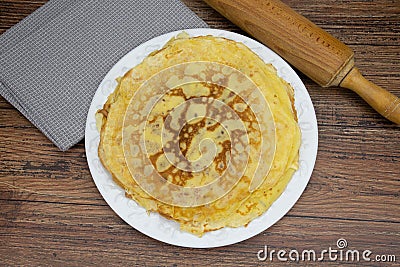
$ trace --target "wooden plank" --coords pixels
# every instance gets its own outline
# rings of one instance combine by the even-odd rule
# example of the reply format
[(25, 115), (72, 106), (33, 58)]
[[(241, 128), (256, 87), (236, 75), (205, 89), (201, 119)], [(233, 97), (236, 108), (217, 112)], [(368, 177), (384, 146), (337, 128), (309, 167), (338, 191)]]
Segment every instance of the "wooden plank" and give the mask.
[[(294, 216), (288, 216), (263, 233), (246, 241), (232, 246), (214, 249), (201, 250), (182, 248), (166, 245), (142, 235), (117, 218), (109, 208), (88, 205), (84, 206), (75, 206), (51, 203), (1, 201), (2, 211), (7, 210), (7, 223), (0, 221), (1, 228), (5, 230), (1, 237), (11, 250), (0, 249), (4, 264), (11, 264), (16, 261), (21, 264), (38, 264), (42, 262), (51, 262), (59, 264), (86, 265), (99, 264), (106, 265), (127, 262), (133, 264), (145, 263), (150, 266), (170, 266), (179, 262), (183, 267), (193, 264), (197, 266), (211, 265), (228, 266), (250, 266), (258, 263), (257, 252), (266, 245), (273, 249), (312, 249), (320, 251), (329, 247), (335, 248), (337, 239), (346, 238), (351, 248), (360, 250), (371, 249), (375, 254), (399, 253), (399, 239), (395, 237), (398, 233), (398, 225), (391, 223), (351, 221), (328, 219), (321, 221), (317, 218), (301, 218)], [(355, 228), (366, 229), (355, 233)]]
[[(338, 38), (348, 44), (366, 44), (371, 43), (384, 46), (389, 45), (399, 45), (398, 37), (398, 33), (395, 29), (399, 27), (400, 23), (400, 9), (396, 1), (384, 0), (386, 1), (347, 1), (339, 3), (336, 1), (307, 1), (306, 6), (302, 1), (286, 0), (284, 2), (300, 13)], [(3, 1), (0, 4), (0, 17), (2, 21), (0, 28), (0, 33), (13, 25), (42, 5), (48, 1), (38, 1), (20, 0), (18, 1)], [(183, 0), (184, 3), (208, 23), (211, 27), (229, 30), (238, 31), (238, 28), (225, 19), (201, 0)]]

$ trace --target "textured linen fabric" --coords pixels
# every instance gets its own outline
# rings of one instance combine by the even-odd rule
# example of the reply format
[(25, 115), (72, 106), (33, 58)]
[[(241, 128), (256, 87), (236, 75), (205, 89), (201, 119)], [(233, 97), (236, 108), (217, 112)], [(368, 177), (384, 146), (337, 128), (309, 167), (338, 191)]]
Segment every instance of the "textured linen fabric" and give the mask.
[(179, 0), (90, 0), (84, 1), (62, 0), (52, 0), (0, 36), (0, 94), (12, 104), (62, 150), (66, 150), (83, 139), (87, 113), (94, 93), (105, 75), (121, 57), (140, 44), (154, 37), (164, 33), (187, 28), (207, 27), (208, 26)]

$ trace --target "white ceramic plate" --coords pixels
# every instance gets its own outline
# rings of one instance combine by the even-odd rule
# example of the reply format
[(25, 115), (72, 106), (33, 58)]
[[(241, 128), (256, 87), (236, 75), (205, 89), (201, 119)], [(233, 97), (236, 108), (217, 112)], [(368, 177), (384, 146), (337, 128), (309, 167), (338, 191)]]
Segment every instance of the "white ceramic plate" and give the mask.
[(273, 64), (281, 77), (292, 85), (295, 91), (295, 104), (298, 114), (299, 123), (302, 133), (302, 144), (300, 150), (300, 167), (281, 196), (277, 199), (266, 213), (252, 221), (247, 227), (235, 228), (225, 228), (207, 233), (200, 238), (185, 232), (180, 231), (178, 223), (164, 218), (156, 213), (147, 214), (145, 210), (134, 201), (125, 197), (125, 191), (114, 183), (111, 176), (103, 167), (98, 156), (99, 134), (96, 128), (95, 117), (96, 111), (102, 107), (108, 96), (115, 88), (117, 84), (115, 79), (141, 62), (149, 53), (160, 48), (171, 38), (182, 31), (172, 32), (152, 39), (135, 48), (121, 59), (108, 73), (100, 85), (94, 97), (88, 114), (86, 127), (85, 140), (86, 153), (89, 166), (93, 179), (101, 194), (110, 207), (126, 222), (137, 230), (148, 236), (163, 242), (179, 246), (198, 248), (206, 248), (223, 246), (233, 244), (250, 238), (264, 231), (281, 219), (295, 204), (308, 184), (316, 160), (318, 141), (318, 132), (315, 112), (309, 95), (303, 83), (293, 69), (281, 58), (268, 48), (253, 39), (231, 32), (214, 29), (189, 29), (185, 32), (193, 36), (211, 35), (231, 39), (245, 44), (262, 58), (265, 62)]

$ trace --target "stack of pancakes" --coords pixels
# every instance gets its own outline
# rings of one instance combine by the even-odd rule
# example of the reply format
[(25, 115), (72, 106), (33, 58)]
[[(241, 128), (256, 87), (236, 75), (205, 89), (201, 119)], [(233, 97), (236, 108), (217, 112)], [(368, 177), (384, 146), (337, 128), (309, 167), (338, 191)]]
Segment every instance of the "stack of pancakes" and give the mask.
[[(244, 226), (265, 212), (284, 190), (297, 168), (301, 135), (294, 106), (294, 93), (292, 87), (277, 75), (275, 68), (265, 62), (243, 44), (228, 39), (210, 36), (191, 37), (186, 34), (181, 34), (171, 40), (160, 50), (154, 52), (119, 79), (117, 88), (109, 97), (103, 108), (96, 115), (100, 135), (99, 156), (104, 166), (111, 174), (115, 182), (125, 189), (126, 195), (150, 212), (156, 212), (179, 223), (182, 230), (200, 236), (207, 232), (226, 227), (239, 227)], [(169, 183), (188, 188), (206, 186), (221, 177), (228, 168), (235, 145), (225, 127), (215, 119), (201, 116), (186, 123), (179, 131), (179, 145), (182, 155), (192, 162), (202, 157), (202, 152), (199, 148), (202, 140), (211, 139), (215, 145), (215, 156), (207, 168), (194, 172), (186, 171), (170, 162), (165, 155), (161, 135), (169, 113), (187, 101), (198, 98), (208, 98), (217, 100), (234, 110), (247, 132), (249, 157), (246, 166), (235, 166), (236, 169), (242, 169), (242, 175), (230, 190), (214, 200), (200, 205), (177, 205), (164, 201), (147, 190), (135, 178), (138, 173), (132, 172), (134, 165), (128, 154), (132, 152), (126, 137), (127, 130), (135, 126), (125, 116), (132, 113), (131, 106), (137, 102), (150, 100), (135, 97), (136, 92), (155, 76), (164, 70), (190, 62), (210, 62), (225, 68), (186, 70), (185, 76), (209, 76), (214, 82), (183, 83), (179, 86), (173, 87), (153, 106), (143, 133), (144, 142), (150, 149), (146, 150), (149, 161), (160, 176)], [(266, 103), (263, 107), (270, 112), (270, 118), (266, 121), (260, 120), (255, 109), (228, 87), (244, 87), (244, 82), (232, 73), (231, 69), (235, 69), (251, 80), (261, 93)], [(267, 170), (257, 186), (251, 189), (253, 176), (257, 169), (265, 165)], [(273, 125), (273, 132), (263, 135), (263, 125)], [(263, 150), (267, 151), (268, 158), (255, 157)], [(218, 79), (224, 79), (229, 86), (225, 87), (218, 84)], [(183, 80), (187, 77), (176, 77)]]

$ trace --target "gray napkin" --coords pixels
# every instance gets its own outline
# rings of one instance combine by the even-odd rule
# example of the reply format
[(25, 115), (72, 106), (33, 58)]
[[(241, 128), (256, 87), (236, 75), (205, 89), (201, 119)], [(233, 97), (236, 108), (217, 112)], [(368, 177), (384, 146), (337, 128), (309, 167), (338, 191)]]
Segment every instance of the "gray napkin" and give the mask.
[(0, 38), (0, 94), (12, 104), (62, 150), (67, 150), (83, 138), (87, 113), (94, 93), (105, 75), (120, 58), (138, 45), (154, 37), (167, 32), (188, 28), (207, 27), (205, 23), (178, 0), (89, 0), (85, 1), (63, 0), (52, 0), (5, 33)]

